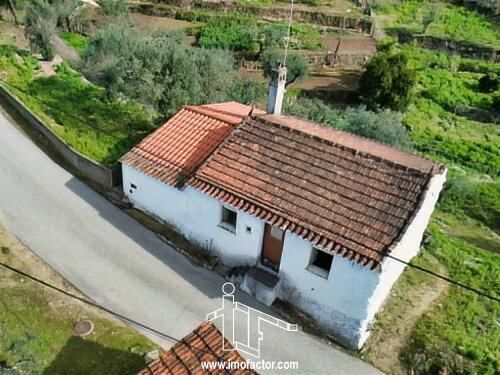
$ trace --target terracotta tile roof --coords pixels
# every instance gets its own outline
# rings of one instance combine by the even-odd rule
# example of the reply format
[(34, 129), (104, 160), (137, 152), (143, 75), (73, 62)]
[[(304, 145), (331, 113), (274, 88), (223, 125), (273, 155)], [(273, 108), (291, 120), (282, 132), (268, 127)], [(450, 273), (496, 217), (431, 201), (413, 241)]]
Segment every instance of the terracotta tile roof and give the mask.
[(182, 375), (213, 374), (258, 374), (254, 371), (250, 370), (210, 370), (202, 368), (201, 362), (225, 361), (226, 362), (244, 362), (245, 360), (236, 350), (232, 351), (224, 351), (222, 342), (225, 341), (226, 348), (233, 347), (212, 322), (204, 322), (197, 328), (180, 342), (176, 344), (167, 352), (162, 354), (159, 359), (151, 363), (144, 369), (139, 372), (138, 375)]
[(189, 184), (213, 197), (259, 217), (269, 223), (291, 231), (328, 251), (334, 252), (373, 269), (379, 268), (383, 253), (389, 251), (404, 231), (419, 207), (431, 176), (437, 172), (441, 167), (427, 160), (363, 138), (288, 116), (264, 115), (247, 119), (233, 131), (209, 158), (200, 166), (189, 180)]
[[(209, 156), (233, 129), (237, 125), (250, 113), (251, 107), (235, 102), (222, 103), (197, 106), (185, 106), (168, 121), (158, 129), (147, 137), (122, 158), (121, 162), (145, 173), (168, 184), (177, 184), (183, 176), (187, 175)], [(264, 113), (255, 108), (254, 113)]]

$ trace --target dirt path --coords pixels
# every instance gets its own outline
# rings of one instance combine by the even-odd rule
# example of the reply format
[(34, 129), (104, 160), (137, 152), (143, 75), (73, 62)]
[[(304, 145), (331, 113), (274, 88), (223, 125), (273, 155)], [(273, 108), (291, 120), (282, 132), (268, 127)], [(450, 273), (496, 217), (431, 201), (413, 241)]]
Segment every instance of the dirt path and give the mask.
[[(377, 319), (378, 324), (362, 351), (362, 357), (375, 365), (387, 374), (403, 375), (407, 373), (400, 360), (400, 354), (410, 337), (414, 327), (420, 318), (446, 290), (448, 285), (444, 280), (433, 278), (427, 282), (423, 282), (418, 285), (406, 285), (405, 280), (400, 280), (394, 287), (389, 300), (387, 301)], [(445, 269), (441, 266), (438, 272), (445, 273)], [(409, 272), (419, 272), (413, 270)]]

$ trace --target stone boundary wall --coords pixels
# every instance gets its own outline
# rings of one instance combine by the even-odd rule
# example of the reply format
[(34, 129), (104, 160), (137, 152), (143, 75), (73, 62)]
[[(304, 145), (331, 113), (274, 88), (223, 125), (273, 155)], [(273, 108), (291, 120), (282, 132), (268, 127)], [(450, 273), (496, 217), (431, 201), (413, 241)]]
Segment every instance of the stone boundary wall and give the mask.
[[(175, 5), (181, 1), (170, 0), (165, 2), (129, 2), (131, 11), (149, 15), (172, 18), (189, 21), (194, 21), (193, 17), (197, 17), (193, 13), (197, 11), (203, 11), (217, 13), (225, 13), (229, 12), (234, 13), (254, 15), (265, 19), (276, 20), (288, 20), (290, 11), (286, 8), (272, 7), (244, 6), (236, 4), (219, 2), (215, 3), (211, 2), (194, 2), (190, 1), (183, 5)], [(366, 34), (371, 34), (373, 31), (373, 21), (370, 17), (338, 14), (312, 10), (294, 9), (294, 21), (307, 23), (347, 30), (352, 30)], [(202, 17), (199, 21), (206, 21), (206, 17)]]
[(56, 150), (62, 157), (84, 177), (94, 182), (104, 189), (112, 189), (114, 185), (113, 174), (117, 174), (110, 168), (108, 168), (88, 158), (74, 150), (69, 146), (20, 101), (4, 87), (0, 84), (0, 95), (22, 118)]
[(416, 35), (406, 32), (400, 32), (398, 35), (398, 41), (401, 43), (415, 43), (424, 48), (453, 55), (453, 54), (458, 55), (464, 58), (479, 59), (493, 62), (500, 63), (500, 50), (496, 50), (494, 47), (481, 46), (471, 43), (465, 41), (461, 41), (436, 37), (428, 35)]

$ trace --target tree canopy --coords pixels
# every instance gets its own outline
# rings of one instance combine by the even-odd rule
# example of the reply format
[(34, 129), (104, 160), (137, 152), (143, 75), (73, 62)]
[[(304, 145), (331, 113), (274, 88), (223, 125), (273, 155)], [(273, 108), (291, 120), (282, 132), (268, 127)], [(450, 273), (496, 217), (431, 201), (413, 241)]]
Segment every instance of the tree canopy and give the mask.
[(402, 114), (388, 109), (377, 112), (371, 111), (362, 106), (356, 107), (350, 107), (344, 110), (336, 110), (327, 105), (322, 101), (318, 99), (299, 98), (300, 100), (285, 103), (285, 112), (296, 116), (305, 118), (315, 122), (324, 124), (368, 138), (384, 143), (392, 145), (402, 149), (409, 149), (411, 144), (408, 132), (402, 122)]
[(367, 107), (371, 109), (383, 108), (387, 108), (400, 111), (405, 109), (410, 102), (412, 91), (416, 81), (416, 75), (414, 70), (409, 67), (408, 60), (404, 53), (394, 53), (390, 51), (379, 52), (368, 64), (360, 79), (359, 88), (359, 93)]
[[(289, 52), (286, 60), (287, 74), (287, 85), (291, 84), (304, 78), (308, 73), (309, 66), (304, 57), (294, 52)], [(283, 60), (284, 52), (276, 49), (271, 49), (263, 52), (261, 56), (261, 60), (264, 73), (264, 76), (271, 79), (275, 78), (276, 72)]]
[(56, 31), (57, 15), (56, 9), (51, 4), (45, 0), (32, 0), (26, 8), (25, 25), (25, 33), (26, 37), (29, 41), (32, 51), (41, 53), (43, 58), (47, 60), (52, 60), (54, 56), (54, 46), (52, 41)]
[(196, 104), (226, 100), (233, 85), (235, 74), (233, 59), (229, 52), (221, 50), (209, 50), (191, 47), (184, 42), (181, 33), (156, 33), (152, 34), (116, 25), (110, 25), (94, 34), (89, 41), (89, 45), (82, 57), (82, 70), (88, 79), (105, 87), (110, 97), (122, 95), (132, 98), (165, 116), (170, 116), (184, 104)]

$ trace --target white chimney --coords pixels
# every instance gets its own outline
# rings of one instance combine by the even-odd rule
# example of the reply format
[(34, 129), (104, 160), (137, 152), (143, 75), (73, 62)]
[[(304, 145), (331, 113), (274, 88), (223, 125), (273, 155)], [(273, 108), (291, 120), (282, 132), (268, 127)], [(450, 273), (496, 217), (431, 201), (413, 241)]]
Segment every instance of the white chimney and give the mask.
[(280, 115), (285, 92), (286, 77), (287, 73), (287, 68), (284, 66), (280, 66), (278, 70), (275, 70), (276, 73), (274, 78), (271, 81), (269, 87), (267, 109), (267, 113), (270, 114)]

